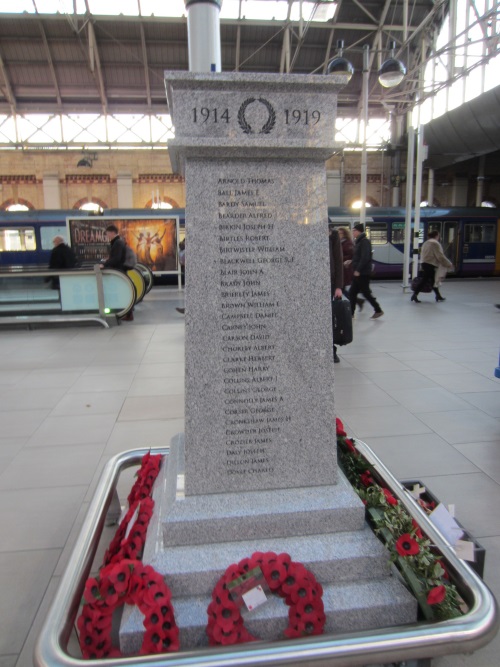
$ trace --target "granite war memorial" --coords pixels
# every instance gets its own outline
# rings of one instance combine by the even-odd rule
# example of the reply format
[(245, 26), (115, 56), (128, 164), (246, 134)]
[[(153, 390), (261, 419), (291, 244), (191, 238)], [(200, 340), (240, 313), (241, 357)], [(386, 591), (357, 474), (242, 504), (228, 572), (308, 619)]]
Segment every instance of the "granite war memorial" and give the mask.
[[(338, 76), (166, 72), (167, 95), (175, 127), (175, 139), (168, 144), (174, 171), (186, 174), (186, 373), (185, 432), (175, 438), (154, 490), (155, 510), (142, 559), (163, 574), (172, 592), (182, 648), (207, 645), (207, 608), (214, 585), (227, 567), (256, 552), (286, 553), (312, 571), (324, 590), (325, 632), (354, 631), (411, 622), (416, 619), (416, 601), (390, 572), (385, 551), (364, 522), (364, 506), (337, 467), (325, 160), (333, 153), (337, 92), (344, 81)], [(266, 603), (245, 615), (245, 627), (255, 636), (265, 640), (282, 639), (289, 612), (284, 602), (271, 594)], [(138, 651), (143, 630), (138, 610), (125, 613), (120, 633), (122, 651)]]

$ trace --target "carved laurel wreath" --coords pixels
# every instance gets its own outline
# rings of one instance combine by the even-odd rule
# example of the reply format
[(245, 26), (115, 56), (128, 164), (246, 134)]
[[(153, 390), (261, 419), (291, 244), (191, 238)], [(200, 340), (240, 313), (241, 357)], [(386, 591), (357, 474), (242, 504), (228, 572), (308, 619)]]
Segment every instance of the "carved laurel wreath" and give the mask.
[(245, 134), (254, 134), (255, 131), (247, 121), (245, 117), (245, 113), (248, 106), (256, 101), (259, 102), (265, 106), (269, 114), (266, 122), (259, 131), (259, 134), (269, 134), (272, 130), (276, 122), (276, 114), (273, 107), (269, 101), (261, 97), (256, 100), (256, 98), (250, 97), (245, 100), (241, 105), (238, 112), (238, 123)]

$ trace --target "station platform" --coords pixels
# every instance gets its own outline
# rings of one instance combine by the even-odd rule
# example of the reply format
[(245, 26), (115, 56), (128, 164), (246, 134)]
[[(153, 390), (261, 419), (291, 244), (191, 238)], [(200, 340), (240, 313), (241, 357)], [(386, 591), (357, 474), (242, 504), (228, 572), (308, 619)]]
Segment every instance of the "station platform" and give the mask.
[[(174, 435), (184, 430), (184, 318), (175, 308), (184, 305), (183, 293), (172, 287), (155, 287), (135, 309), (135, 320), (110, 329), (81, 325), (52, 328), (0, 330), (0, 667), (31, 667), (34, 644), (81, 526), (104, 464), (117, 453), (140, 446), (166, 446)], [(398, 282), (372, 282), (372, 289), (385, 314), (373, 321), (369, 305), (355, 315), (353, 344), (337, 350), (342, 361), (335, 365), (335, 411), (351, 435), (367, 443), (398, 479), (418, 479), (444, 502), (454, 504), (456, 517), (486, 550), (485, 581), (500, 600), (500, 378), (495, 378), (500, 342), (500, 279), (447, 280), (441, 290), (447, 301), (436, 304), (433, 295), (421, 295), (422, 304), (413, 304)], [(476, 654), (433, 659), (433, 667), (494, 667), (499, 664), (500, 641), (500, 636)], [(122, 482), (129, 490), (132, 478)]]

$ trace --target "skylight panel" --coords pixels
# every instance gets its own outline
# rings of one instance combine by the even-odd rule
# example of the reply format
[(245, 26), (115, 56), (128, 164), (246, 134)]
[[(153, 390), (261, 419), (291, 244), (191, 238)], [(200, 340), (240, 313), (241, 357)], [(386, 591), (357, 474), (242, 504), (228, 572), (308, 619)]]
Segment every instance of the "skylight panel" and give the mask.
[(126, 16), (138, 16), (138, 5), (137, 0), (88, 0), (89, 9), (92, 14), (97, 15), (118, 15), (122, 14)]
[[(140, 3), (141, 16), (176, 17), (186, 16), (185, 0), (88, 0), (89, 9), (92, 14), (105, 16), (110, 15), (138, 16)], [(220, 16), (222, 20), (227, 19), (270, 20), (283, 21), (287, 19), (288, 5), (288, 0), (241, 0), (241, 14), (240, 13), (240, 0), (223, 0)], [(75, 10), (75, 0), (16, 0), (13, 4), (12, 0), (0, 0), (0, 12), (11, 13), (34, 13), (53, 14), (58, 13), (73, 14)], [(320, 22), (325, 22), (333, 18), (337, 4), (334, 0), (324, 0), (319, 3), (315, 0), (302, 0), (302, 19)], [(291, 8), (290, 19), (295, 22), (300, 20), (300, 10), (301, 4), (298, 0), (294, 0)], [(86, 10), (85, 0), (76, 0), (76, 14), (85, 14)]]
[[(146, 17), (153, 15), (159, 17), (181, 17), (186, 15), (185, 3), (184, 0), (140, 0), (141, 10), (141, 15)], [(227, 0), (224, 0), (223, 4), (226, 4)]]
[(240, 18), (239, 15), (239, 0), (223, 0), (222, 7), (220, 13), (220, 19), (236, 19)]
[(12, 0), (0, 0), (0, 12), (5, 13), (21, 13), (26, 12), (31, 13), (35, 13), (35, 8), (33, 4), (32, 0), (19, 0), (15, 3), (12, 2)]

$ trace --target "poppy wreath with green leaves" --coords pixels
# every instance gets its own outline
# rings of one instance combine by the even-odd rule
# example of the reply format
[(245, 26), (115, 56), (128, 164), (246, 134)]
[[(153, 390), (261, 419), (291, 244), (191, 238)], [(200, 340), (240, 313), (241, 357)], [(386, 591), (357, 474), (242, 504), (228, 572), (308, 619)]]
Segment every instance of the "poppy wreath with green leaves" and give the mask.
[(122, 657), (119, 649), (113, 646), (111, 636), (113, 617), (115, 610), (125, 604), (137, 606), (144, 617), (143, 622), (145, 630), (140, 655), (179, 651), (179, 631), (175, 621), (174, 612), (171, 602), (171, 593), (162, 576), (150, 566), (145, 566), (139, 561), (125, 559), (102, 568), (98, 576), (87, 580), (83, 596), (84, 602), (77, 624), (80, 645), (83, 657), (87, 659), (97, 659), (111, 657)]
[(291, 638), (322, 634), (326, 620), (322, 598), (323, 590), (313, 574), (303, 564), (292, 561), (290, 556), (285, 553), (280, 554), (255, 552), (250, 558), (245, 558), (238, 563), (230, 565), (217, 583), (212, 593), (212, 600), (207, 609), (208, 623), (206, 630), (210, 645), (229, 645), (257, 640), (245, 627), (240, 607), (235, 601), (227, 584), (259, 566), (261, 570), (270, 590), (284, 599), (289, 608), (289, 623), (284, 632), (286, 637)]

